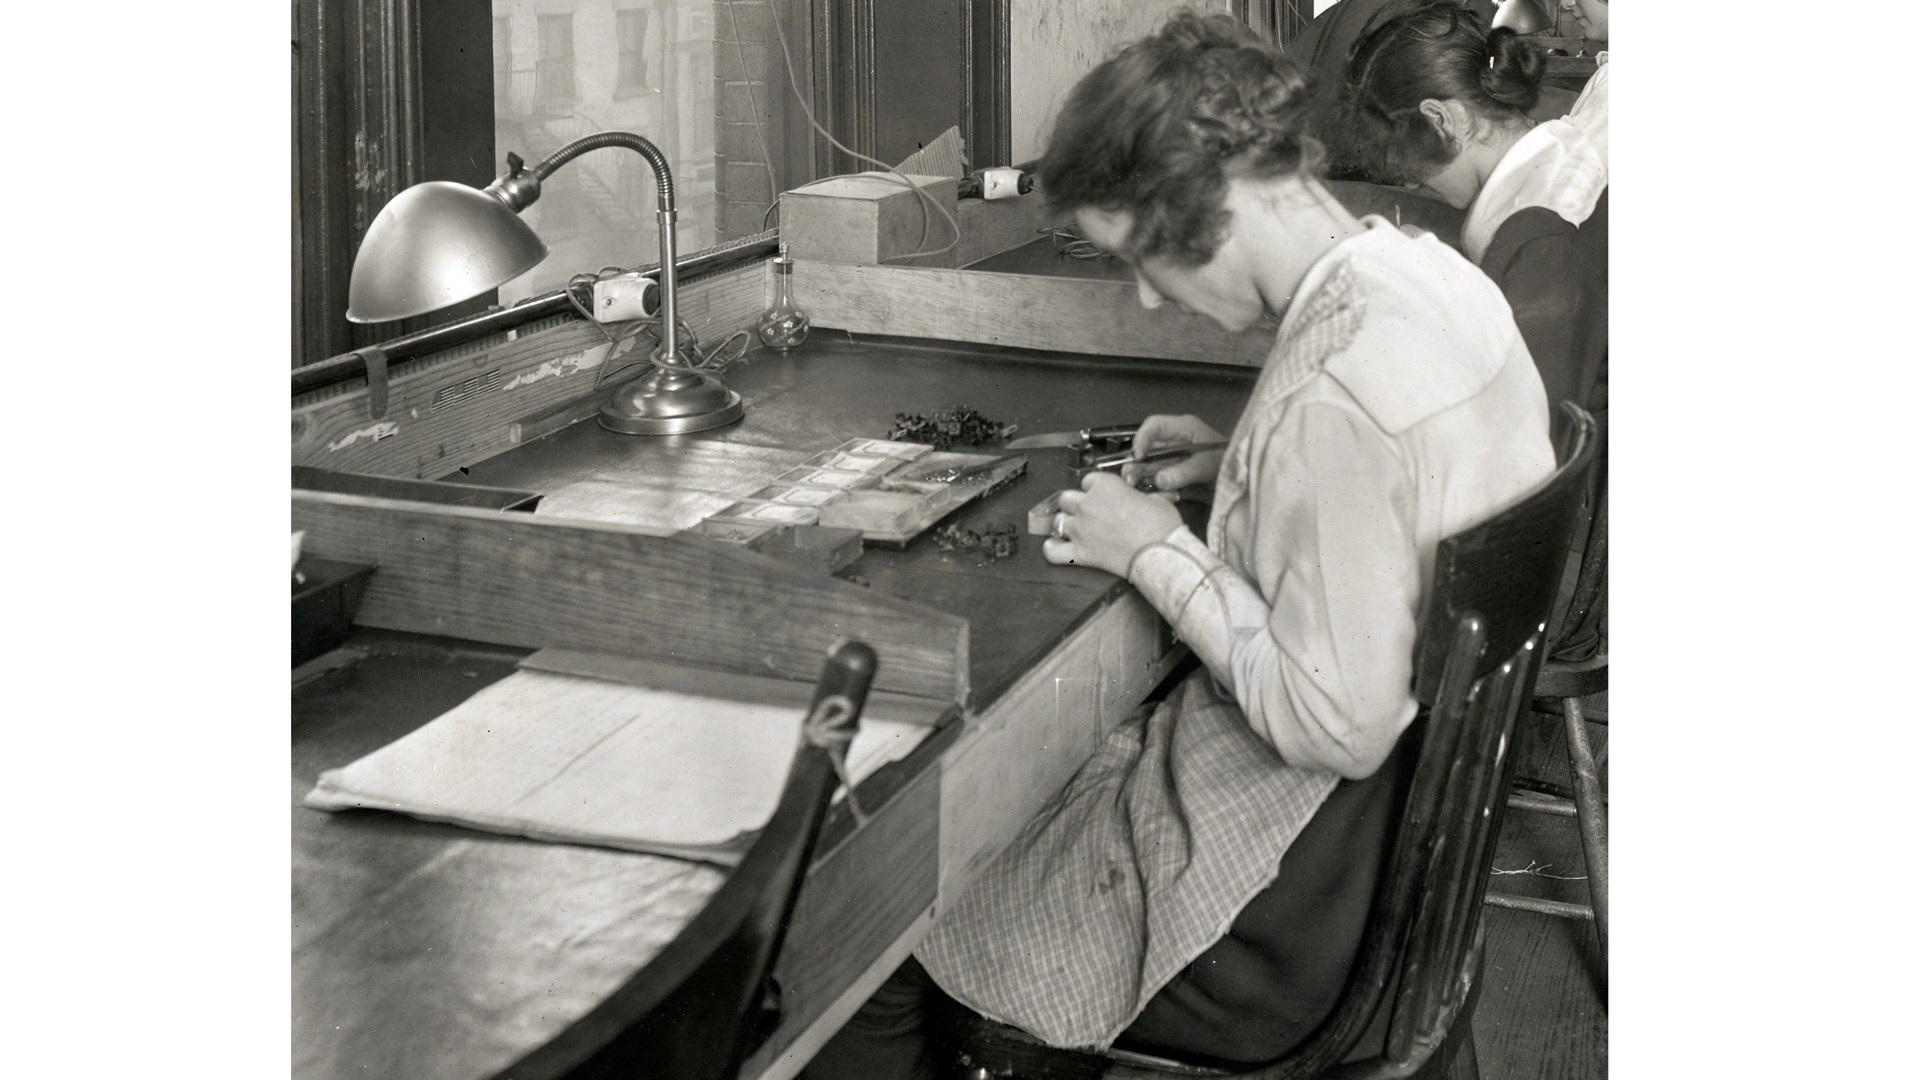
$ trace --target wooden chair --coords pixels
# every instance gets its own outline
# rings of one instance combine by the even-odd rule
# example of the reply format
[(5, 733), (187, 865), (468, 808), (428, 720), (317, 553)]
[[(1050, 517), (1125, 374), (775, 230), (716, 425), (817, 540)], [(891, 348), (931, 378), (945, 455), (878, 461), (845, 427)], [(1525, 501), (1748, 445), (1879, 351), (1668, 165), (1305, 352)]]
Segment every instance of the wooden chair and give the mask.
[(1307, 1040), (1278, 1061), (1237, 1075), (1117, 1050), (1102, 1055), (1046, 1047), (1018, 1030), (970, 1014), (955, 1022), (947, 1059), (953, 1074), (972, 1080), (1027, 1077), (1104, 1077), (1111, 1080), (1233, 1075), (1247, 1080), (1477, 1076), (1469, 1023), (1477, 993), (1483, 944), (1483, 899), (1507, 790), (1516, 720), (1529, 698), (1594, 456), (1591, 417), (1566, 404), (1572, 433), (1560, 467), (1542, 488), (1511, 509), (1443, 541), (1437, 549), (1433, 587), (1417, 647), (1415, 693), (1426, 708), (1405, 737), (1422, 740), (1387, 869), (1379, 880), (1365, 936), (1339, 1004)]
[(1607, 648), (1603, 623), (1607, 564), (1608, 494), (1604, 423), (1597, 431), (1598, 452), (1586, 518), (1581, 560), (1565, 609), (1553, 624), (1547, 658), (1536, 680), (1532, 702), (1533, 711), (1561, 717), (1571, 770), (1572, 788), (1527, 777), (1518, 778), (1508, 804), (1515, 809), (1576, 818), (1587, 871), (1588, 905), (1490, 891), (1487, 901), (1498, 906), (1561, 917), (1593, 920), (1599, 942), (1601, 971), (1605, 974), (1607, 931), (1607, 871), (1606, 806), (1598, 775), (1606, 751), (1596, 756), (1590, 744), (1587, 722), (1607, 723), (1605, 710), (1590, 714), (1584, 702), (1607, 690)]
[(599, 1006), (548, 1043), (497, 1075), (496, 1079), (535, 1077), (733, 1080), (745, 1058), (778, 1022), (777, 989), (768, 980), (831, 799), (841, 782), (837, 765), (857, 728), (877, 662), (873, 649), (860, 642), (841, 642), (829, 655), (816, 689), (803, 736), (774, 815), (726, 883), (668, 946)]

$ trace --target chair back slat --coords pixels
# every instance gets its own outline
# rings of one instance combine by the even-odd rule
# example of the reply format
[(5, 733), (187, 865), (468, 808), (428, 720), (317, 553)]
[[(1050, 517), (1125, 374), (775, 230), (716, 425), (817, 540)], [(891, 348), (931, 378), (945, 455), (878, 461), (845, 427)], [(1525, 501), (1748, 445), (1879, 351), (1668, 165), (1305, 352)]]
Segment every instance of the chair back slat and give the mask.
[(1418, 1062), (1438, 1046), (1467, 1003), (1477, 963), (1486, 872), (1502, 813), (1516, 723), (1542, 649), (1543, 635), (1536, 634), (1500, 667), (1475, 682), (1467, 702), (1456, 705), (1443, 699), (1429, 717), (1430, 728), (1455, 728), (1445, 782), (1427, 834), (1415, 840), (1425, 846), (1426, 867), (1413, 891), (1419, 897), (1408, 934), (1400, 995), (1389, 1032), (1387, 1058)]
[[(1604, 614), (1604, 594), (1607, 564), (1608, 430), (1603, 413), (1594, 423), (1595, 450), (1588, 493), (1577, 529), (1585, 527), (1578, 574), (1565, 606), (1548, 630), (1548, 656), (1553, 658), (1586, 659), (1600, 648), (1601, 634), (1599, 624)], [(1570, 435), (1575, 425), (1570, 421), (1556, 426), (1555, 439), (1563, 438), (1561, 428)], [(1556, 422), (1564, 414), (1556, 414)]]
[(1592, 419), (1576, 406), (1564, 402), (1561, 409), (1575, 412), (1563, 462), (1544, 487), (1501, 514), (1442, 542), (1436, 553), (1433, 581), (1417, 647), (1415, 694), (1422, 702), (1432, 703), (1447, 656), (1446, 634), (1464, 612), (1477, 611), (1487, 624), (1487, 646), (1473, 674), (1477, 678), (1498, 667), (1535, 633), (1546, 629), (1587, 483), (1594, 445)]
[(1603, 598), (1606, 583), (1608, 498), (1605, 464), (1602, 459), (1594, 465), (1597, 478), (1592, 499), (1592, 510), (1580, 568), (1568, 606), (1559, 623), (1553, 630), (1552, 641), (1556, 649), (1563, 643), (1597, 640), (1601, 633), (1597, 624), (1604, 610)]
[[(1469, 998), (1479, 965), (1486, 877), (1505, 804), (1517, 720), (1532, 691), (1567, 554), (1589, 487), (1597, 443), (1591, 417), (1576, 406), (1563, 403), (1562, 463), (1546, 484), (1514, 507), (1440, 543), (1423, 637), (1420, 673), (1434, 689), (1427, 733), (1406, 812), (1412, 828), (1402, 827), (1383, 887), (1419, 896), (1404, 933), (1404, 956), (1385, 1058), (1410, 1065), (1434, 1051)], [(1448, 691), (1460, 677), (1448, 668), (1467, 661), (1444, 638), (1475, 617), (1484, 625), (1484, 649), (1472, 659), (1472, 688), (1464, 699)], [(1443, 784), (1422, 784), (1428, 771), (1445, 776)], [(1435, 740), (1434, 732), (1451, 729), (1454, 736)]]
[(1438, 1047), (1471, 998), (1483, 944), (1482, 899), (1511, 769), (1516, 725), (1545, 651), (1545, 636), (1594, 457), (1593, 421), (1577, 406), (1565, 405), (1564, 439), (1556, 440), (1561, 464), (1543, 486), (1511, 508), (1440, 543), (1416, 653), (1415, 694), (1426, 707), (1408, 736), (1422, 740), (1392, 850), (1378, 885), (1365, 937), (1342, 999), (1326, 1022), (1288, 1057), (1246, 1077), (1292, 1080), (1323, 1076), (1346, 1058), (1381, 1008), (1389, 1010), (1385, 1056), (1352, 1068), (1369, 1076), (1410, 1075)]
[(496, 1080), (533, 1075), (582, 1080), (652, 1076), (689, 1080), (733, 1080), (746, 1056), (770, 1029), (772, 1018), (763, 1014), (771, 971), (834, 792), (841, 784), (834, 760), (855, 733), (877, 663), (873, 649), (860, 642), (842, 642), (830, 653), (815, 691), (803, 736), (773, 816), (735, 870), (704, 907), (649, 963), (592, 1011), (550, 1041), (496, 1076)]

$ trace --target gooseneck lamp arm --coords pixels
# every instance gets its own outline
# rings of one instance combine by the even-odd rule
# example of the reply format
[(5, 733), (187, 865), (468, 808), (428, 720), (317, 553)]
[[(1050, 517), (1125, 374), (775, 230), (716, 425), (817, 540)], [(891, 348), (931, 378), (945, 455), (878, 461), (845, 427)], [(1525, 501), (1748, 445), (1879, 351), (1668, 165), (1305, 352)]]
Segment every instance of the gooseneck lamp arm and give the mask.
[(659, 266), (657, 272), (660, 350), (649, 373), (617, 387), (600, 410), (600, 426), (621, 433), (667, 435), (705, 430), (741, 419), (745, 403), (710, 373), (682, 359), (678, 337), (676, 211), (671, 171), (665, 157), (651, 141), (631, 132), (600, 132), (573, 141), (528, 170), (519, 156), (508, 154), (508, 171), (483, 189), (448, 181), (426, 181), (401, 192), (376, 216), (356, 254), (349, 291), (348, 320), (379, 323), (426, 313), (483, 293), (532, 269), (549, 254), (545, 245), (519, 213), (539, 198), (543, 180), (575, 157), (602, 147), (623, 147), (639, 153), (652, 167), (658, 187)]
[(530, 173), (523, 170), (524, 161), (512, 152), (508, 154), (509, 171), (484, 189), (517, 214), (538, 199), (543, 181), (562, 166), (585, 153), (606, 147), (624, 147), (638, 152), (652, 168), (658, 189), (657, 219), (660, 251), (658, 276), (661, 353), (658, 362), (670, 366), (678, 364), (675, 266), (677, 259), (677, 212), (670, 167), (664, 155), (652, 142), (636, 134), (614, 131), (591, 134), (569, 143), (535, 165)]

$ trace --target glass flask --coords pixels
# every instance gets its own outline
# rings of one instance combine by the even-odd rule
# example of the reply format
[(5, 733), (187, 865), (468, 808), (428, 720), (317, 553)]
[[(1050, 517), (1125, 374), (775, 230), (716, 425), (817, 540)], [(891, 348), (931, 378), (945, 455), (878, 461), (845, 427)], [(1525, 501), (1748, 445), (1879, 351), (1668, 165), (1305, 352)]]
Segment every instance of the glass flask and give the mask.
[(757, 335), (765, 347), (782, 350), (792, 349), (804, 341), (810, 328), (810, 318), (793, 302), (792, 277), (793, 264), (783, 242), (777, 256), (772, 260), (774, 289), (773, 303), (760, 318), (757, 325)]

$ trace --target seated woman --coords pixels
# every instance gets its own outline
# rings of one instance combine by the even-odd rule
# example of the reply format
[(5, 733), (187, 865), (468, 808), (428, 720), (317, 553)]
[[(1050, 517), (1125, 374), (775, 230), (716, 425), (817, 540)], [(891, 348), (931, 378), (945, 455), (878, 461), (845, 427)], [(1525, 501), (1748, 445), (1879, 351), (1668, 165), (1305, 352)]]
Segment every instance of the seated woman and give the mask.
[[(1354, 163), (1340, 158), (1341, 144), (1327, 139), (1322, 129), (1337, 122), (1337, 94), (1323, 91), (1336, 91), (1344, 79), (1347, 59), (1354, 44), (1365, 34), (1372, 24), (1409, 0), (1340, 0), (1321, 9), (1298, 35), (1285, 43), (1283, 55), (1306, 72), (1316, 101), (1326, 103), (1310, 123), (1310, 130), (1329, 144), (1328, 177), (1356, 181), (1364, 179)], [(1567, 112), (1576, 94), (1556, 87), (1543, 87), (1532, 114), (1540, 120), (1557, 117)], [(1494, 0), (1449, 0), (1473, 12), (1490, 26), (1498, 7)]]
[[(1161, 702), (1118, 726), (1068, 784), (941, 915), (915, 956), (816, 1058), (812, 1076), (927, 1076), (919, 1017), (926, 998), (939, 992), (1060, 1047), (1103, 1047), (1115, 1043), (1225, 1063), (1260, 1062), (1297, 1045), (1334, 1008), (1357, 950), (1409, 763), (1399, 738), (1417, 712), (1410, 685), (1416, 629), (1438, 541), (1517, 502), (1552, 473), (1546, 395), (1505, 302), (1491, 282), (1432, 234), (1408, 235), (1381, 218), (1355, 219), (1315, 178), (1321, 147), (1304, 133), (1304, 77), (1231, 16), (1181, 13), (1083, 78), (1060, 112), (1040, 172), (1047, 195), (1093, 242), (1132, 265), (1144, 307), (1171, 304), (1242, 332), (1270, 313), (1282, 316), (1276, 339), (1228, 446), (1154, 471), (1155, 495), (1105, 473), (1064, 494), (1044, 557), (1125, 576), (1171, 624), (1202, 664)], [(1140, 429), (1135, 452), (1223, 438), (1195, 418), (1154, 415)], [(1205, 540), (1189, 531), (1165, 491), (1210, 489), (1213, 503)]]
[[(1598, 147), (1602, 163), (1606, 163), (1608, 146), (1608, 91), (1609, 83), (1608, 52), (1598, 51), (1596, 70), (1583, 87), (1574, 103), (1567, 111), (1566, 119), (1578, 126)], [(1609, 0), (1560, 0), (1560, 8), (1571, 15), (1589, 46), (1605, 46), (1608, 41)]]
[(1538, 98), (1543, 57), (1509, 28), (1486, 31), (1476, 17), (1446, 0), (1432, 0), (1382, 21), (1357, 43), (1350, 58), (1337, 136), (1376, 182), (1420, 186), (1466, 212), (1460, 248), (1502, 288), (1552, 399), (1598, 407), (1592, 396), (1606, 350), (1606, 301), (1604, 225), (1583, 236), (1578, 229), (1603, 203), (1608, 178), (1604, 150), (1582, 125), (1566, 118), (1534, 123), (1527, 114)]

